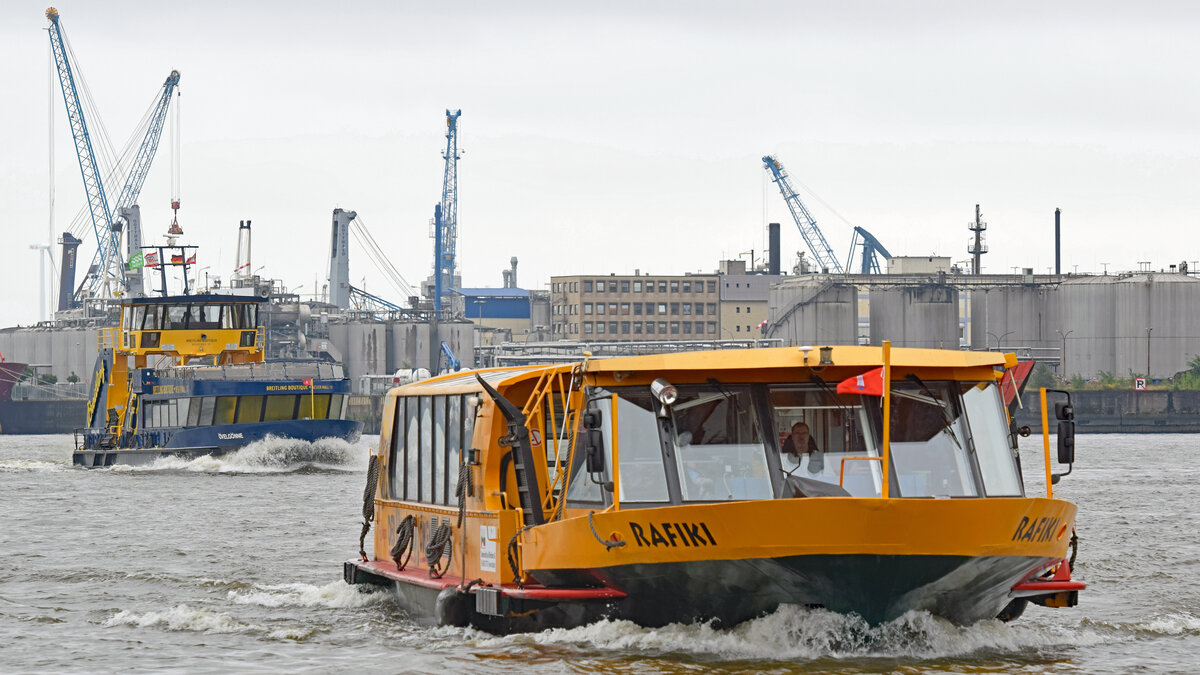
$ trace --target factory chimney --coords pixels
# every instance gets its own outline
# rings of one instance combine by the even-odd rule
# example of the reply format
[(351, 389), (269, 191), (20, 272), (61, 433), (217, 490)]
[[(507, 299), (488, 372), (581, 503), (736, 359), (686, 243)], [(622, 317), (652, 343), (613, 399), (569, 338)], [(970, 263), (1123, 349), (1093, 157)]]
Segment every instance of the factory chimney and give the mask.
[(1055, 275), (1061, 275), (1061, 240), (1060, 217), (1060, 209), (1056, 207), (1055, 214)]
[(769, 267), (768, 271), (771, 276), (778, 276), (780, 273), (780, 223), (768, 223), (769, 261)]
[(517, 267), (518, 261), (517, 257), (514, 256), (510, 258), (510, 263), (509, 288), (518, 288), (517, 273)]
[(239, 221), (238, 245), (237, 250), (237, 264), (233, 276), (233, 281), (240, 281), (249, 279), (251, 275), (251, 220)]
[(64, 311), (73, 307), (74, 286), (77, 257), (77, 250), (82, 240), (65, 231), (59, 241), (62, 247), (58, 303), (58, 311)]

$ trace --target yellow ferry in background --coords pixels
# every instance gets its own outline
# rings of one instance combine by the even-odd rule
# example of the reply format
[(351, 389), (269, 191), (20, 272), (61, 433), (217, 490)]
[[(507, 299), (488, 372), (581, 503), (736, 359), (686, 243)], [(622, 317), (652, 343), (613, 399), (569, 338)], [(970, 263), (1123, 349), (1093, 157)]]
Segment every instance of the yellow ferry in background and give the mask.
[[(729, 626), (770, 612), (785, 603), (858, 614), (873, 625), (919, 609), (963, 625), (996, 617), (1011, 621), (1031, 602), (1048, 607), (1074, 606), (1084, 584), (1071, 578), (1076, 506), (1053, 496), (1048, 424), (1044, 419), (1046, 494), (1027, 496), (1006, 399), (1013, 397), (1012, 354), (891, 348), (847, 346), (754, 349), (636, 356), (568, 364), (458, 372), (391, 390), (378, 451), (371, 458), (359, 558), (344, 563), (346, 581), (391, 586), (407, 608), (445, 625), (470, 625), (495, 633), (580, 625), (602, 618), (625, 619), (648, 626), (701, 620)], [(1068, 398), (1055, 404), (1060, 463), (1073, 463), (1074, 415)], [(372, 556), (365, 551), (370, 522), (376, 523)]]

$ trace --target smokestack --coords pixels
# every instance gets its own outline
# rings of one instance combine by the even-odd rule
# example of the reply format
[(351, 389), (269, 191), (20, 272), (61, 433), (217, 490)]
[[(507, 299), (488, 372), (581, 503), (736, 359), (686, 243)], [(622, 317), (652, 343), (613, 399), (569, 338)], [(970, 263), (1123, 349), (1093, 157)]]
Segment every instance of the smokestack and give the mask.
[(1055, 271), (1056, 275), (1061, 275), (1061, 238), (1060, 209), (1056, 207), (1055, 214)]
[(510, 258), (511, 271), (510, 274), (510, 288), (518, 288), (517, 275), (517, 267), (518, 261), (517, 257), (514, 256)]
[(75, 274), (77, 261), (77, 250), (82, 241), (65, 231), (59, 241), (62, 246), (58, 304), (58, 311), (64, 311), (73, 307), (73, 298)]
[(251, 273), (251, 220), (239, 221), (239, 226), (237, 256), (237, 266), (234, 272), (234, 279), (248, 279)]
[(769, 274), (775, 276), (780, 274), (780, 223), (768, 223), (769, 243)]

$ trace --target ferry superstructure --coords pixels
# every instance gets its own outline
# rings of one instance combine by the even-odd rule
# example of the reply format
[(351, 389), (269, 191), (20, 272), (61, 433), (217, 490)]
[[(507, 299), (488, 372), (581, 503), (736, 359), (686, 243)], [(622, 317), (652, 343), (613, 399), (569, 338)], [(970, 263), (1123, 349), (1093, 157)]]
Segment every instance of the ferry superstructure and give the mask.
[(253, 296), (203, 294), (130, 299), (121, 304), (120, 325), (99, 330), (99, 353), (93, 375), (85, 428), (78, 430), (73, 462), (88, 467), (147, 463), (164, 456), (192, 457), (229, 452), (269, 436), (311, 441), (326, 438), (357, 439), (362, 423), (344, 419), (349, 385), (339, 365), (312, 361), (264, 361), (264, 329), (257, 323), (261, 299)]
[[(892, 620), (910, 610), (923, 610), (961, 624), (1018, 616), (1029, 602), (1053, 607), (1074, 605), (1084, 585), (1069, 573), (1077, 507), (1053, 496), (1049, 436), (1045, 436), (1046, 495), (1027, 495), (1012, 427), (1000, 392), (1006, 370), (1017, 364), (1010, 354), (890, 348), (886, 345), (751, 349), (587, 360), (581, 363), (457, 373), (394, 389), (389, 398), (364, 501), (365, 528), (375, 522), (374, 551), (344, 565), (347, 582), (389, 585), (409, 609), (444, 624), (471, 625), (496, 633), (575, 625), (606, 617), (650, 625), (709, 620), (725, 626), (765, 614), (786, 603), (858, 614), (872, 624)], [(1073, 463), (1073, 423), (1069, 401), (1058, 404), (1060, 462)], [(812, 441), (796, 445), (805, 427)]]

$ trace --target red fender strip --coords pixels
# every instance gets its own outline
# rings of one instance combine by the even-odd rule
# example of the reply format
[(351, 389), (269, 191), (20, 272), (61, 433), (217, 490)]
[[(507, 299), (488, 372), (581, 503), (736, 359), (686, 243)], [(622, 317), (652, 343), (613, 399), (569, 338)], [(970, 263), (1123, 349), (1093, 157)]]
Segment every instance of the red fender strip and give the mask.
[(1051, 593), (1065, 591), (1073, 591), (1084, 590), (1086, 586), (1085, 582), (1071, 580), (1071, 572), (1069, 563), (1066, 559), (1062, 559), (1053, 575), (1048, 579), (1037, 578), (1031, 579), (1029, 578), (1013, 586), (1011, 590), (1015, 592), (1024, 592)]

